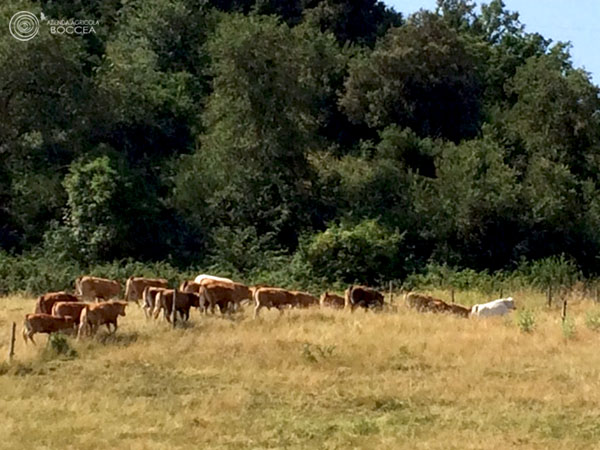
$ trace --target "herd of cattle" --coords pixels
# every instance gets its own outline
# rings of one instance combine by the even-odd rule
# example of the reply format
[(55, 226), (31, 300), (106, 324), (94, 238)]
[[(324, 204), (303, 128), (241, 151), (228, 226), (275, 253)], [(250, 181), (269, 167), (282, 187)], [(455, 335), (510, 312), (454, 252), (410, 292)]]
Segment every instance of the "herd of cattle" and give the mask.
[[(37, 300), (34, 314), (25, 314), (23, 336), (26, 343), (28, 339), (35, 343), (33, 336), (37, 333), (50, 333), (70, 329), (76, 331), (78, 338), (95, 333), (100, 326), (104, 325), (114, 333), (117, 329), (117, 317), (126, 315), (125, 309), (129, 301), (140, 302), (146, 316), (156, 319), (162, 311), (164, 319), (170, 322), (174, 304), (176, 312), (182, 320), (189, 320), (190, 309), (194, 307), (205, 313), (214, 313), (216, 307), (223, 314), (238, 310), (242, 304), (254, 302), (254, 318), (258, 317), (261, 308), (275, 308), (282, 312), (288, 308), (305, 308), (315, 305), (332, 308), (354, 310), (359, 307), (367, 309), (384, 307), (384, 297), (379, 291), (363, 286), (349, 286), (344, 297), (326, 292), (318, 299), (309, 293), (259, 285), (249, 286), (225, 278), (203, 274), (190, 281), (185, 281), (176, 289), (169, 289), (167, 280), (130, 276), (125, 285), (124, 301), (112, 300), (120, 295), (121, 285), (116, 281), (90, 276), (79, 277), (75, 282), (75, 295), (64, 292), (53, 292), (42, 295)], [(447, 313), (465, 317), (473, 316), (482, 317), (504, 315), (516, 308), (512, 298), (500, 299), (468, 308), (457, 304), (450, 304), (430, 296), (414, 292), (405, 293), (406, 306), (422, 312)]]

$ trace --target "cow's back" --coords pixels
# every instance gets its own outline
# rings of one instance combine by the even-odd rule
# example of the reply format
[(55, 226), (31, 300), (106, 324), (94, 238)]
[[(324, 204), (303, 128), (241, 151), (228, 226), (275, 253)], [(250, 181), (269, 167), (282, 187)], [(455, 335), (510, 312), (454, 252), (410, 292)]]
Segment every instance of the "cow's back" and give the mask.
[(100, 298), (106, 300), (118, 296), (121, 290), (121, 286), (118, 281), (95, 277), (89, 276), (84, 276), (78, 281), (82, 297), (91, 299)]

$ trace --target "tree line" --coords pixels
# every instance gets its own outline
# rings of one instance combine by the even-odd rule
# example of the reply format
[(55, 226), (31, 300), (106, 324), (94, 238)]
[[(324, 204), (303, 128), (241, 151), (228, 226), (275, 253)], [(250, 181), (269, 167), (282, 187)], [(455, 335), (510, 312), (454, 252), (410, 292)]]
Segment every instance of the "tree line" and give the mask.
[(568, 45), (525, 30), (516, 12), (508, 11), (501, 0), (492, 0), (478, 8), (470, 0), (439, 0), (435, 11), (421, 10), (407, 18), (376, 0), (165, 0), (27, 1), (9, 0), (0, 6), (3, 24), (20, 9), (58, 19), (97, 19), (96, 32), (81, 36), (56, 36), (42, 31), (28, 42), (18, 42), (8, 32), (0, 35), (0, 249), (4, 258), (45, 258), (54, 264), (84, 267), (130, 259), (151, 264), (164, 262), (180, 268), (211, 266), (230, 274), (282, 272), (292, 277), (344, 282), (402, 279), (433, 264), (478, 271), (512, 270), (527, 262), (553, 257), (567, 258), (587, 275), (597, 275), (600, 244), (600, 100), (588, 73), (573, 66)]

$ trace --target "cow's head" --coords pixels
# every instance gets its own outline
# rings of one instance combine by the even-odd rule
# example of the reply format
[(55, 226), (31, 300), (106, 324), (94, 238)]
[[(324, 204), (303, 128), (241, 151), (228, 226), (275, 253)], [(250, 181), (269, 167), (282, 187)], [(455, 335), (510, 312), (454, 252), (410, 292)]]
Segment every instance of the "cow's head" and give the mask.
[(190, 303), (191, 306), (199, 308), (200, 306), (200, 295), (196, 293), (189, 293)]
[(118, 306), (118, 315), (125, 316), (126, 316), (126, 314), (125, 309), (128, 303), (123, 301), (117, 301), (113, 303)]

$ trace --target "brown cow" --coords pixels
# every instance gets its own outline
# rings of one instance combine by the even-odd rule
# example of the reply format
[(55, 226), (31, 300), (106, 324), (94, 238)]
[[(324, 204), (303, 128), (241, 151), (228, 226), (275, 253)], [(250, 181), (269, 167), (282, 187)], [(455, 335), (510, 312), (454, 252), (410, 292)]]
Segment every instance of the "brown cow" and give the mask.
[(75, 322), (73, 317), (55, 317), (48, 314), (41, 313), (39, 314), (26, 314), (23, 326), (22, 334), (26, 344), (29, 338), (34, 345), (35, 343), (33, 336), (37, 333), (45, 333), (50, 334), (57, 331), (70, 329), (75, 330)]
[(40, 296), (37, 300), (35, 308), (35, 314), (51, 314), (53, 306), (56, 302), (78, 302), (79, 298), (74, 295), (66, 293), (67, 292), (54, 292), (45, 294)]
[(89, 331), (89, 334), (93, 334), (100, 325), (106, 325), (110, 333), (110, 324), (114, 326), (112, 333), (116, 332), (118, 326), (117, 321), (118, 316), (126, 316), (125, 309), (127, 305), (127, 302), (121, 301), (110, 301), (92, 304), (89, 304), (81, 311), (80, 322), (78, 333), (78, 340), (82, 336), (86, 327)]
[(456, 315), (466, 318), (468, 318), (470, 314), (470, 309), (461, 305), (457, 304), (451, 304), (449, 305), (450, 309), (450, 312)]
[(199, 292), (201, 305), (205, 308), (206, 313), (209, 308), (211, 313), (214, 313), (215, 306), (218, 306), (222, 314), (230, 310), (236, 310), (244, 299), (252, 299), (252, 292), (248, 287), (240, 283), (233, 282), (232, 283), (206, 279), (200, 283), (201, 287)]
[(157, 287), (152, 287), (148, 286), (144, 289), (142, 297), (143, 299), (142, 303), (142, 307), (145, 315), (148, 319), (152, 315), (156, 305), (156, 300), (158, 293), (168, 289)]
[(90, 276), (83, 276), (78, 278), (75, 283), (76, 292), (85, 299), (93, 300), (97, 299), (108, 300), (118, 296), (121, 290), (120, 283), (116, 281), (107, 279)]
[(335, 294), (331, 294), (327, 291), (322, 294), (319, 301), (321, 308), (325, 307), (329, 307), (339, 309), (344, 308), (345, 304), (345, 300), (344, 297)]
[(201, 284), (193, 281), (188, 281), (186, 280), (180, 284), (179, 290), (183, 292), (199, 293)]
[(158, 278), (154, 278), (134, 277), (132, 276), (127, 279), (126, 283), (125, 294), (125, 301), (135, 301), (138, 305), (140, 299), (142, 299), (143, 292), (146, 287), (153, 287), (168, 288), (168, 282), (166, 279)]
[[(175, 303), (177, 313), (179, 313), (183, 320), (189, 320), (190, 307), (200, 307), (200, 295), (196, 293), (193, 293), (177, 291), (177, 295)], [(171, 322), (171, 317), (173, 306), (173, 302), (174, 290), (168, 290), (164, 289), (157, 293), (155, 306), (153, 315), (155, 320), (162, 310), (164, 316), (168, 322)]]
[(56, 317), (65, 317), (69, 316), (73, 318), (76, 325), (79, 325), (79, 321), (82, 310), (87, 307), (87, 303), (81, 302), (61, 302), (63, 301), (55, 303), (52, 309), (52, 315)]
[(370, 307), (381, 307), (384, 303), (384, 298), (382, 294), (373, 289), (363, 286), (350, 286), (345, 292), (345, 308), (349, 308), (353, 312), (356, 307), (362, 307), (366, 309)]
[(297, 299), (295, 294), (287, 290), (279, 288), (265, 287), (255, 289), (253, 297), (255, 302), (254, 318), (258, 317), (259, 312), (261, 308), (265, 307), (269, 309), (272, 308), (276, 308), (283, 313), (283, 308), (292, 307), (297, 304)]
[(310, 294), (304, 292), (298, 291), (292, 291), (292, 294), (295, 296), (296, 302), (295, 306), (302, 308), (306, 308), (315, 305), (319, 304), (319, 300), (315, 297)]
[(425, 311), (429, 309), (429, 305), (436, 299), (428, 295), (418, 293), (414, 292), (409, 292), (405, 294), (405, 301), (408, 307), (416, 309), (418, 311)]
[(405, 300), (408, 306), (422, 312), (449, 313), (464, 317), (469, 317), (470, 311), (469, 309), (461, 305), (455, 304), (449, 304), (440, 299), (438, 299), (428, 295), (411, 292), (405, 295)]

